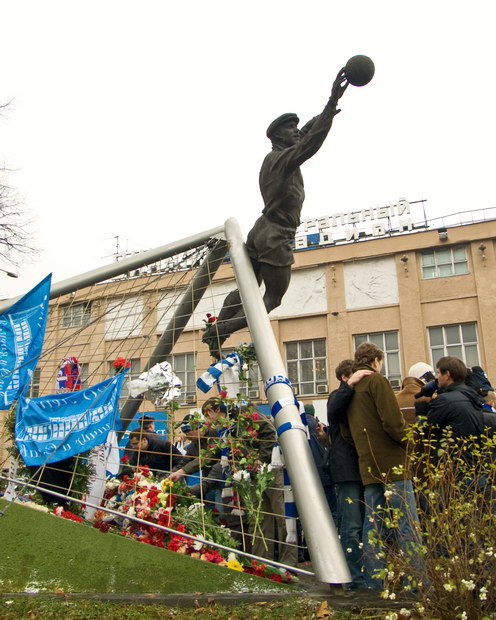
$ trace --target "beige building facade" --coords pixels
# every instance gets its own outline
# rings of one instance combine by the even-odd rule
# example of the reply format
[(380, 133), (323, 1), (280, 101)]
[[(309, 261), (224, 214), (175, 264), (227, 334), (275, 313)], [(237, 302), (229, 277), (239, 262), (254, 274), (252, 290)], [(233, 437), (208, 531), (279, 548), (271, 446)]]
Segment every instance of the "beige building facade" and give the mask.
[[(333, 370), (341, 360), (352, 357), (356, 346), (364, 340), (373, 340), (386, 352), (384, 372), (398, 390), (410, 366), (420, 360), (431, 364), (444, 355), (454, 355), (463, 359), (468, 366), (481, 365), (496, 382), (496, 355), (491, 338), (496, 315), (493, 306), (496, 295), (496, 218), (483, 221), (434, 229), (406, 230), (400, 234), (353, 239), (339, 243), (327, 243), (296, 251), (291, 284), (281, 306), (271, 313), (271, 324), (291, 381), (301, 401), (314, 404), (320, 418), (325, 419), (325, 405), (328, 393), (338, 385)], [(76, 356), (82, 366), (83, 387), (98, 382), (113, 373), (113, 361), (119, 356), (131, 360), (131, 378), (137, 377), (143, 369), (162, 333), (173, 316), (178, 301), (194, 273), (191, 269), (169, 273), (137, 273), (130, 277), (79, 290), (51, 303), (43, 356), (36, 371), (31, 389), (32, 396), (55, 393), (57, 371), (64, 357)], [(213, 393), (204, 394), (196, 388), (196, 379), (213, 362), (201, 338), (206, 313), (217, 315), (227, 292), (236, 287), (230, 263), (225, 263), (219, 270), (174, 348), (169, 359), (183, 384), (176, 419), (197, 408)], [(255, 402), (264, 403), (262, 384), (255, 367), (250, 385), (244, 384), (245, 394)], [(225, 344), (226, 353), (251, 338), (245, 330), (233, 335)], [(141, 411), (153, 411), (153, 404), (146, 400)]]

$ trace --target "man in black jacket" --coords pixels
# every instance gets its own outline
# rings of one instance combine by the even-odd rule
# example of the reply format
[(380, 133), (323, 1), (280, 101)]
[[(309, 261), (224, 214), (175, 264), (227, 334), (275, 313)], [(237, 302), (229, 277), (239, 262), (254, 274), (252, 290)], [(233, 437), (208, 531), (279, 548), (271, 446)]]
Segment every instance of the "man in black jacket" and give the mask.
[(329, 470), (332, 483), (336, 485), (338, 528), (341, 542), (352, 578), (351, 589), (366, 587), (364, 575), (362, 571), (362, 553), (359, 547), (362, 537), (362, 531), (364, 515), (363, 485), (361, 479), (358, 464), (358, 456), (354, 446), (346, 441), (341, 434), (339, 425), (347, 423), (346, 412), (355, 392), (354, 386), (365, 376), (373, 372), (369, 370), (360, 370), (354, 373), (352, 371), (354, 360), (343, 360), (335, 369), (336, 378), (341, 382), (339, 388), (333, 391), (328, 398), (327, 407), (330, 439)]
[(467, 373), (467, 368), (462, 360), (451, 356), (447, 356), (440, 359), (436, 365), (437, 371), (436, 376), (438, 387), (438, 396), (429, 403), (416, 403), (416, 410), (418, 415), (426, 414), (428, 424), (438, 427), (441, 431), (447, 427), (451, 427), (454, 438), (459, 438), (472, 436), (476, 437), (480, 436), (484, 429), (484, 423), (482, 406), (483, 398), (472, 388), (465, 384)]
[(134, 466), (143, 466), (147, 465), (151, 470), (158, 471), (159, 477), (162, 477), (172, 470), (173, 467), (181, 461), (182, 456), (178, 449), (168, 441), (153, 433), (143, 434), (141, 430), (131, 431), (129, 443), (133, 453), (129, 461), (129, 465)]

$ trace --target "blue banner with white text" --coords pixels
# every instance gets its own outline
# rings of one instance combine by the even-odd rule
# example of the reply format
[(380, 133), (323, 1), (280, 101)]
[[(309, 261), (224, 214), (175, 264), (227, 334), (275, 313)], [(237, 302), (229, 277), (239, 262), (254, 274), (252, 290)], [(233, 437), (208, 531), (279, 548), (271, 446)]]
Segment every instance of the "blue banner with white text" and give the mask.
[(108, 433), (112, 430), (118, 430), (122, 427), (118, 413), (118, 404), (125, 372), (121, 372), (114, 377), (80, 391), (32, 398), (21, 396), (18, 401), (15, 432), (15, 439), (21, 455), (26, 465), (39, 465), (56, 462), (89, 450), (95, 446), (106, 442)]
[(21, 395), (28, 386), (42, 350), (46, 325), (51, 281), (51, 273), (45, 279), (3, 313), (0, 316), (0, 410), (9, 409), (14, 401)]

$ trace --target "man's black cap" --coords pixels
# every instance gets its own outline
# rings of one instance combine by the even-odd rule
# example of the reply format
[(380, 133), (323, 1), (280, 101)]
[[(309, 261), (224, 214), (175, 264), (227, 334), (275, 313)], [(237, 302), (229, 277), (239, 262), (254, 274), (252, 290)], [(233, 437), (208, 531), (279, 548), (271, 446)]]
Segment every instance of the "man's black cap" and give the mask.
[(270, 123), (267, 129), (266, 134), (269, 139), (271, 139), (277, 128), (281, 125), (291, 120), (296, 120), (298, 125), (300, 119), (298, 117), (295, 113), (285, 113), (280, 116)]

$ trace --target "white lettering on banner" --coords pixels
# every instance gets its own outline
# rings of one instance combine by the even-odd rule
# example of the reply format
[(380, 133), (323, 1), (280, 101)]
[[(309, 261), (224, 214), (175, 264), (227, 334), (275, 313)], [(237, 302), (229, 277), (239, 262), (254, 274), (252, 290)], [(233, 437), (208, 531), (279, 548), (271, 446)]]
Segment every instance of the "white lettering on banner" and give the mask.
[(306, 249), (316, 243), (309, 240), (307, 235), (319, 234), (318, 245), (324, 245), (358, 240), (364, 236), (380, 237), (392, 232), (399, 233), (413, 230), (411, 215), (411, 204), (404, 198), (400, 198), (397, 203), (384, 206), (364, 209), (357, 211), (341, 212), (326, 216), (310, 218), (303, 221), (295, 237), (295, 249)]
[(114, 411), (115, 407), (115, 400), (113, 397), (110, 402), (88, 411), (82, 415), (77, 415), (60, 418), (54, 417), (45, 423), (31, 426), (25, 426), (20, 428), (16, 438), (20, 441), (59, 441), (63, 439), (73, 430), (82, 431), (91, 425), (99, 422)]

